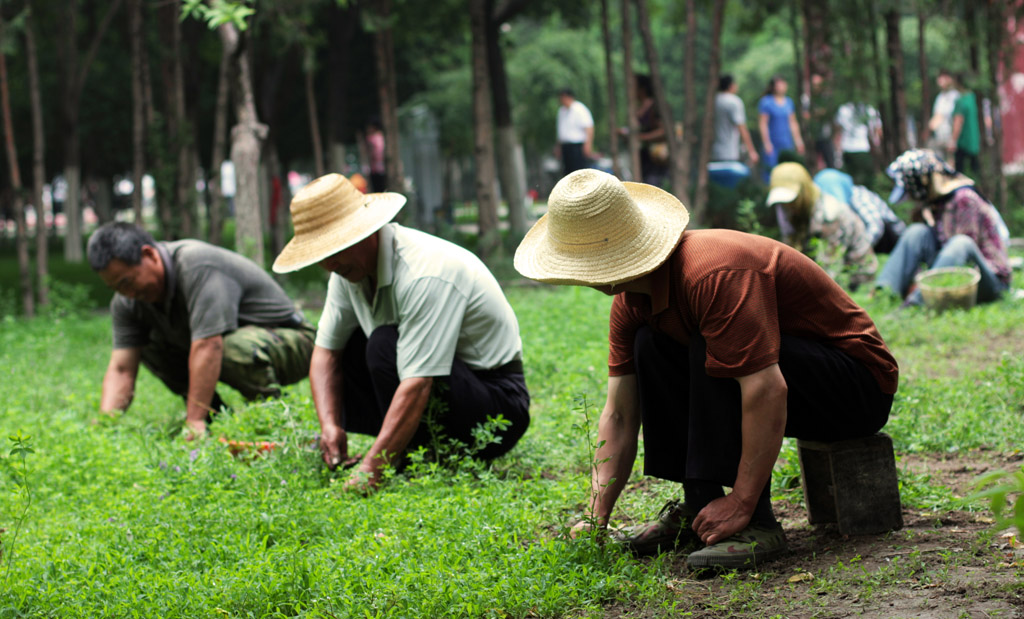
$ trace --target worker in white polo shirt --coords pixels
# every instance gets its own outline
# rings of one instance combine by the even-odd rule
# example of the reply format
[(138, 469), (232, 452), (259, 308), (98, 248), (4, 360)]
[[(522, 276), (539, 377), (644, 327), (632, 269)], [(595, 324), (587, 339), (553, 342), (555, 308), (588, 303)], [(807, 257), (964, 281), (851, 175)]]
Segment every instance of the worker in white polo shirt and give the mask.
[(592, 149), (594, 133), (594, 122), (590, 111), (584, 104), (576, 99), (574, 93), (571, 89), (566, 88), (559, 92), (559, 99), (560, 105), (557, 118), (557, 130), (558, 144), (556, 151), (563, 161), (563, 173), (567, 175), (576, 170), (590, 167), (588, 161), (592, 156)]
[[(360, 474), (347, 481), (349, 489), (366, 490), (379, 486), (385, 465), (398, 463), (403, 454), (422, 445), (427, 447), (453, 439), (467, 446), (469, 455), (488, 460), (510, 451), (529, 426), (529, 396), (523, 375), (521, 338), (516, 317), (493, 275), (473, 253), (440, 238), (390, 222), (405, 203), (405, 197), (396, 193), (361, 194), (343, 175), (329, 174), (313, 181), (296, 194), (290, 205), (295, 234), (272, 266), (276, 272), (290, 272), (316, 263), (331, 273), (325, 307), (320, 319), (310, 367), (311, 389), (321, 428), (320, 449), (329, 468), (357, 463)], [(347, 438), (349, 431), (377, 436), (366, 455), (349, 457)], [(473, 430), (483, 424), (494, 435), (481, 446)]]

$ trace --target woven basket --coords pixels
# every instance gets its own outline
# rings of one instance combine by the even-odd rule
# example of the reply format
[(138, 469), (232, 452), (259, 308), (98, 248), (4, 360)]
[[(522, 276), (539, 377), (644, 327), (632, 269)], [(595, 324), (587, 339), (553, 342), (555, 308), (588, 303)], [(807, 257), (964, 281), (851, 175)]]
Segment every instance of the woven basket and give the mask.
[[(978, 285), (980, 278), (980, 274), (977, 270), (967, 267), (943, 267), (927, 270), (918, 274), (915, 278), (922, 295), (925, 306), (938, 311), (954, 308), (970, 309), (976, 304)], [(948, 275), (960, 275), (964, 283), (953, 285), (938, 285), (940, 279), (948, 279)]]

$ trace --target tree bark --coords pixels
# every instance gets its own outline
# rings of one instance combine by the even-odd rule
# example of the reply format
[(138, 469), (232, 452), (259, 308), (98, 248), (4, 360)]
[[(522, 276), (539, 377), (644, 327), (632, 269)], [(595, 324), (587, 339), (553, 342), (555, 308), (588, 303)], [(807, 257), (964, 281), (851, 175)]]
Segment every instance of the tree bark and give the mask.
[[(830, 103), (832, 86), (832, 52), (829, 29), (831, 18), (828, 11), (828, 4), (814, 0), (804, 0), (804, 21), (806, 33), (806, 55), (808, 71), (806, 121), (804, 126), (807, 168), (813, 171), (818, 168), (819, 156), (823, 165), (828, 163), (823, 152), (819, 152), (819, 141), (830, 137), (831, 133), (827, 128), (831, 125), (834, 112)], [(819, 77), (816, 84), (814, 76)]]
[(325, 172), (323, 151), (319, 125), (318, 108), (316, 100), (314, 77), (315, 77), (315, 60), (312, 48), (304, 51), (304, 72), (305, 92), (307, 100), (307, 111), (309, 118), (312, 150), (314, 161), (314, 170), (317, 177), (323, 176)]
[(328, 153), (331, 172), (344, 173), (348, 170), (345, 158), (345, 123), (348, 117), (348, 87), (351, 71), (351, 54), (349, 49), (358, 19), (357, 7), (352, 3), (344, 7), (332, 2), (331, 9), (331, 34), (328, 38), (329, 111), (327, 115)]
[(631, 179), (635, 181), (640, 181), (642, 177), (640, 159), (639, 122), (637, 114), (638, 106), (633, 65), (631, 16), (630, 9), (631, 0), (620, 0), (621, 11), (624, 79), (627, 95), (628, 149), (629, 147)]
[(38, 306), (43, 307), (49, 304), (48, 267), (48, 240), (46, 220), (46, 210), (43, 198), (43, 188), (45, 180), (45, 140), (38, 59), (34, 22), (30, 3), (24, 26), (28, 79), (30, 95), (33, 142), (33, 182), (32, 201), (36, 209), (37, 216), (36, 233), (36, 285)]
[(504, 59), (500, 45), (500, 26), (509, 16), (494, 13), (494, 0), (487, 0), (486, 5), (487, 17), (486, 36), (487, 60), (497, 137), (497, 156), (498, 174), (504, 196), (508, 203), (508, 214), (510, 229), (510, 240), (517, 242), (525, 235), (527, 228), (527, 217), (525, 163), (513, 123)]
[(190, 169), (189, 150), (192, 135), (186, 109), (181, 22), (177, 17), (180, 13), (180, 0), (172, 0), (161, 5), (162, 14), (160, 21), (163, 44), (169, 51), (164, 57), (161, 74), (168, 105), (165, 111), (167, 143), (174, 162), (172, 187), (158, 187), (158, 191), (166, 190), (170, 200), (160, 199), (164, 238), (194, 237), (194, 221), (191, 215), (192, 189), (189, 185), (189, 180), (195, 173)]
[[(35, 313), (34, 298), (24, 197), (11, 114), (6, 54), (0, 51), (0, 107), (2, 111), (6, 153), (8, 161), (11, 187), (13, 195), (12, 206), (14, 212), (16, 225), (16, 248), (23, 312), (25, 316), (32, 317)], [(9, 34), (6, 29), (6, 24), (0, 15), (0, 40), (5, 42)], [(41, 223), (37, 220), (37, 226)]]
[(868, 24), (867, 29), (870, 33), (871, 52), (875, 91), (877, 96), (876, 101), (876, 107), (879, 112), (883, 130), (883, 141), (881, 145), (882, 166), (883, 168), (901, 153), (895, 153), (893, 131), (890, 109), (886, 103), (885, 88), (882, 66), (883, 61), (877, 34), (877, 17), (873, 0), (864, 0), (865, 9), (864, 13), (867, 17)]
[(249, 61), (246, 46), (247, 38), (230, 22), (217, 27), (222, 43), (231, 52), (236, 123), (231, 132), (231, 156), (236, 172), (236, 191), (235, 200), (236, 222), (236, 251), (250, 258), (260, 266), (264, 265), (264, 242), (259, 193), (259, 166), (262, 143), (267, 133), (267, 127), (259, 122), (255, 104)]
[(65, 259), (70, 262), (80, 262), (84, 259), (82, 222), (81, 217), (79, 111), (81, 97), (88, 74), (101, 42), (122, 0), (111, 0), (83, 57), (80, 61), (76, 35), (78, 9), (76, 0), (70, 0), (65, 12), (64, 31), (61, 38), (64, 51), (64, 99), (62, 103), (63, 129), (65, 133), (64, 151), (65, 174), (67, 185), (67, 193), (64, 207), (67, 224), (65, 235)]
[(143, 225), (143, 190), (142, 186), (145, 167), (146, 130), (143, 79), (143, 48), (144, 44), (143, 29), (142, 0), (129, 0), (129, 24), (131, 51), (132, 115), (133, 156), (132, 161), (132, 176), (133, 190), (131, 198), (134, 220), (139, 226)]
[[(1006, 7), (1000, 0), (987, 0), (987, 21), (988, 27), (987, 48), (989, 77), (989, 86), (991, 93), (991, 108), (994, 144), (991, 152), (996, 198), (996, 204), (1005, 210), (1008, 193), (1007, 181), (1003, 169), (1003, 137), (1001, 115), (1001, 94), (999, 86), (1000, 75), (1002, 74), (1001, 64), (1008, 37)], [(985, 136), (985, 125), (981, 124), (982, 131)]]
[[(690, 163), (690, 150), (687, 136), (679, 136), (674, 129), (675, 125), (671, 108), (666, 95), (658, 57), (651, 30), (649, 14), (646, 0), (636, 0), (638, 13), (637, 18), (640, 31), (643, 41), (651, 75), (653, 93), (669, 147), (670, 161), (670, 175), (673, 193), (684, 203), (688, 201), (687, 188)], [(689, 3), (687, 8), (693, 8)]]
[(391, 0), (375, 0), (377, 23), (377, 30), (374, 37), (374, 41), (377, 75), (378, 95), (381, 111), (382, 128), (385, 138), (385, 159), (387, 178), (388, 191), (404, 192), (404, 175), (400, 152), (400, 130), (397, 111), (397, 92), (395, 76), (394, 46), (391, 22)]
[(895, 133), (892, 144), (896, 147), (897, 155), (907, 150), (908, 146), (906, 130), (906, 103), (904, 85), (904, 64), (899, 27), (900, 14), (896, 9), (889, 9), (884, 16), (886, 25), (887, 43), (887, 53), (889, 60), (890, 86), (892, 117), (890, 123)]
[(928, 65), (926, 53), (926, 22), (927, 16), (923, 0), (918, 0), (917, 10), (918, 24), (917, 22), (919, 71), (921, 83), (921, 106), (918, 131), (919, 146), (925, 146), (926, 138), (929, 133), (928, 124), (931, 114), (930, 80), (928, 73)]
[(226, 45), (222, 44), (222, 50), (218, 73), (218, 83), (215, 107), (212, 143), (210, 179), (208, 186), (209, 194), (207, 211), (209, 232), (208, 237), (212, 244), (220, 245), (223, 241), (224, 200), (221, 176), (221, 169), (226, 157), (226, 145), (228, 110), (231, 80), (232, 50)]
[(602, 34), (605, 57), (606, 81), (608, 103), (609, 145), (613, 174), (621, 179), (622, 173), (618, 155), (619, 147), (618, 141), (619, 135), (618, 128), (617, 95), (614, 74), (614, 65), (612, 57), (612, 42), (609, 24), (609, 17), (608, 0), (601, 0), (601, 18)]
[(469, 12), (472, 38), (471, 49), (474, 137), (474, 156), (476, 171), (476, 191), (478, 203), (478, 223), (479, 227), (478, 252), (485, 260), (498, 254), (501, 246), (495, 189), (496, 172), (494, 158), (490, 79), (488, 73), (487, 51), (486, 46), (487, 11), (486, 0), (469, 0)]
[(713, 135), (715, 108), (715, 102), (718, 86), (721, 57), (721, 38), (726, 0), (715, 0), (713, 7), (711, 32), (712, 36), (709, 63), (709, 76), (704, 108), (704, 122), (702, 126), (699, 157), (698, 162), (697, 183), (693, 208), (693, 219), (696, 225), (702, 225), (706, 223), (706, 213), (708, 173), (707, 167), (710, 160)]
[[(696, 44), (697, 36), (697, 10), (695, 0), (686, 0), (686, 31), (684, 45), (683, 79), (684, 85), (684, 99), (682, 149), (685, 162), (683, 182), (688, 184), (690, 176), (690, 162), (697, 135), (697, 115), (695, 73)], [(684, 190), (684, 193), (676, 192), (685, 205), (693, 205), (688, 192)], [(666, 133), (673, 130), (673, 123), (664, 124)], [(673, 168), (676, 166), (673, 160)]]

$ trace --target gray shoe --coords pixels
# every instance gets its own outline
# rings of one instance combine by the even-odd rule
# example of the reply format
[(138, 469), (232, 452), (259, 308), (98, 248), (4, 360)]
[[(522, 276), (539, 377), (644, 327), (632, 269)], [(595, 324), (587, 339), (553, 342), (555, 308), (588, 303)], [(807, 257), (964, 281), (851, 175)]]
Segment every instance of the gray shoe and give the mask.
[(684, 503), (674, 500), (664, 504), (655, 521), (633, 527), (616, 535), (616, 539), (638, 556), (652, 555), (669, 550), (699, 543), (699, 539), (690, 526), (698, 512)]
[(740, 532), (722, 541), (692, 553), (687, 557), (687, 564), (690, 569), (698, 570), (710, 568), (739, 569), (748, 569), (755, 568), (763, 563), (779, 558), (788, 548), (782, 527), (777, 523), (773, 525), (750, 525)]

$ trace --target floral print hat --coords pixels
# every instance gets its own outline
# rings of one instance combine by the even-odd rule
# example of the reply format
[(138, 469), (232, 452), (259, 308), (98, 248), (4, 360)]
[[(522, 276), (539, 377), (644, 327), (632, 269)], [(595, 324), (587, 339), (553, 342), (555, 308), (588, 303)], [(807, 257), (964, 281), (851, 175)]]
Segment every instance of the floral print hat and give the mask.
[(935, 151), (927, 149), (913, 149), (905, 152), (889, 165), (886, 172), (894, 181), (895, 185), (889, 197), (889, 202), (893, 205), (908, 196), (916, 201), (924, 201), (928, 199), (928, 188), (934, 171), (950, 177), (958, 176), (956, 170), (942, 159)]

